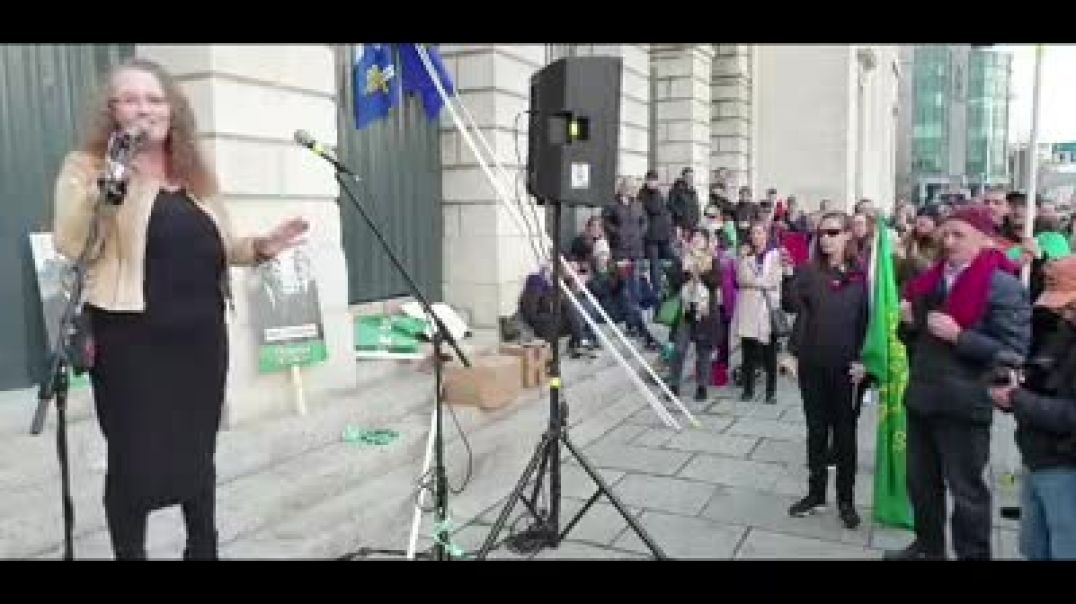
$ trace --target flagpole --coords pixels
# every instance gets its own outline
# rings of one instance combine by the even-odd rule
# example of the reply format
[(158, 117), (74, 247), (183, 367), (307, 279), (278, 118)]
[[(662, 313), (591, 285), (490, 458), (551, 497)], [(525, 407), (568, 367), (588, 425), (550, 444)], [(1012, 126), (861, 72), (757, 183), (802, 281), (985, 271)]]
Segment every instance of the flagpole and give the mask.
[(878, 216), (875, 220), (875, 232), (872, 239), (870, 261), (866, 268), (868, 272), (868, 306), (869, 312), (873, 312), (875, 301), (875, 289), (877, 270), (879, 243), (879, 239), (884, 231), (887, 237), (888, 233), (884, 230), (886, 226), (883, 219)]
[[(1040, 115), (1040, 106), (1042, 71), (1042, 62), (1044, 51), (1044, 45), (1036, 44), (1034, 77), (1030, 150), (1028, 164), (1029, 184), (1027, 204), (1027, 216), (1025, 220), (1023, 238), (1028, 239), (1034, 236), (1033, 228), (1037, 209), (1038, 181), (1038, 154)], [(1025, 287), (1030, 284), (1030, 264), (1023, 266), (1021, 277)]]

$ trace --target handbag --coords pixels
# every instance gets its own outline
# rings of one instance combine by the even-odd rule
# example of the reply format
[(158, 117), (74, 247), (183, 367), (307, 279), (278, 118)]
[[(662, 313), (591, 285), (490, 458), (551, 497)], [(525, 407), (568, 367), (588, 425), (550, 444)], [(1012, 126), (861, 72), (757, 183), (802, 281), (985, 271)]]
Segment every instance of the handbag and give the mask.
[(769, 293), (766, 289), (761, 289), (768, 311), (770, 317), (771, 333), (774, 338), (784, 338), (791, 335), (792, 328), (785, 312), (780, 308), (775, 308), (772, 304)]
[(681, 314), (682, 306), (682, 301), (678, 292), (663, 300), (655, 317), (655, 322), (664, 325), (671, 327), (678, 322)]

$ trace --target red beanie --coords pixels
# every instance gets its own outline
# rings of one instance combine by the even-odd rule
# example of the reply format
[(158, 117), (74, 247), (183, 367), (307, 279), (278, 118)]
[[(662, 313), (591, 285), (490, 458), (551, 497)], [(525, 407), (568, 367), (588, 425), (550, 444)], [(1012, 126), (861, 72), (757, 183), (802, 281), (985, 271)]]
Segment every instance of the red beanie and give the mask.
[(961, 220), (989, 237), (993, 237), (997, 234), (998, 230), (993, 220), (992, 212), (983, 205), (978, 203), (967, 205), (959, 208), (947, 217), (946, 220)]

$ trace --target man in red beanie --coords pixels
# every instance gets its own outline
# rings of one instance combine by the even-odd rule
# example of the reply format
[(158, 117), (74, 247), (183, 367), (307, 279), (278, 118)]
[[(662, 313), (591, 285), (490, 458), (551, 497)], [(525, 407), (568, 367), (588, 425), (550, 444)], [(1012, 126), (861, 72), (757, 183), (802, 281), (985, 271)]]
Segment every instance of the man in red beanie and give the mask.
[(997, 229), (988, 208), (976, 203), (957, 208), (941, 225), (942, 260), (907, 284), (903, 293), (901, 335), (910, 350), (910, 379), (904, 400), (907, 410), (907, 484), (914, 514), (916, 540), (906, 549), (886, 554), (889, 559), (939, 559), (945, 556), (946, 485), (954, 502), (951, 529), (955, 554), (962, 559), (988, 559), (991, 555), (991, 495), (983, 476), (990, 449), (990, 430), (993, 408), (985, 380), (1001, 351), (1025, 356), (1029, 347), (1031, 310), (1028, 294), (1016, 276), (1019, 269), (991, 244)]

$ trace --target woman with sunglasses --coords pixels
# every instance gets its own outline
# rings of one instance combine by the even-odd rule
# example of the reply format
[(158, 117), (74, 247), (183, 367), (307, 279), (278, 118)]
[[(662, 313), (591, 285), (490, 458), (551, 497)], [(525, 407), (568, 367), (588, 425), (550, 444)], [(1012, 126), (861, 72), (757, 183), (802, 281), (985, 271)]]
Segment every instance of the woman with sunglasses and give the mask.
[(868, 320), (868, 294), (864, 272), (856, 257), (856, 247), (852, 242), (852, 220), (844, 213), (828, 213), (820, 220), (811, 261), (797, 269), (786, 300), (796, 314), (792, 347), (798, 359), (798, 376), (807, 424), (807, 453), (809, 472), (808, 495), (790, 507), (789, 514), (798, 518), (824, 509), (826, 498), (828, 445), (832, 434), (837, 472), (837, 499), (840, 518), (846, 528), (855, 529), (861, 521), (852, 503), (856, 465), (856, 423), (859, 412), (859, 403), (855, 393), (866, 374), (859, 355), (865, 338)]

